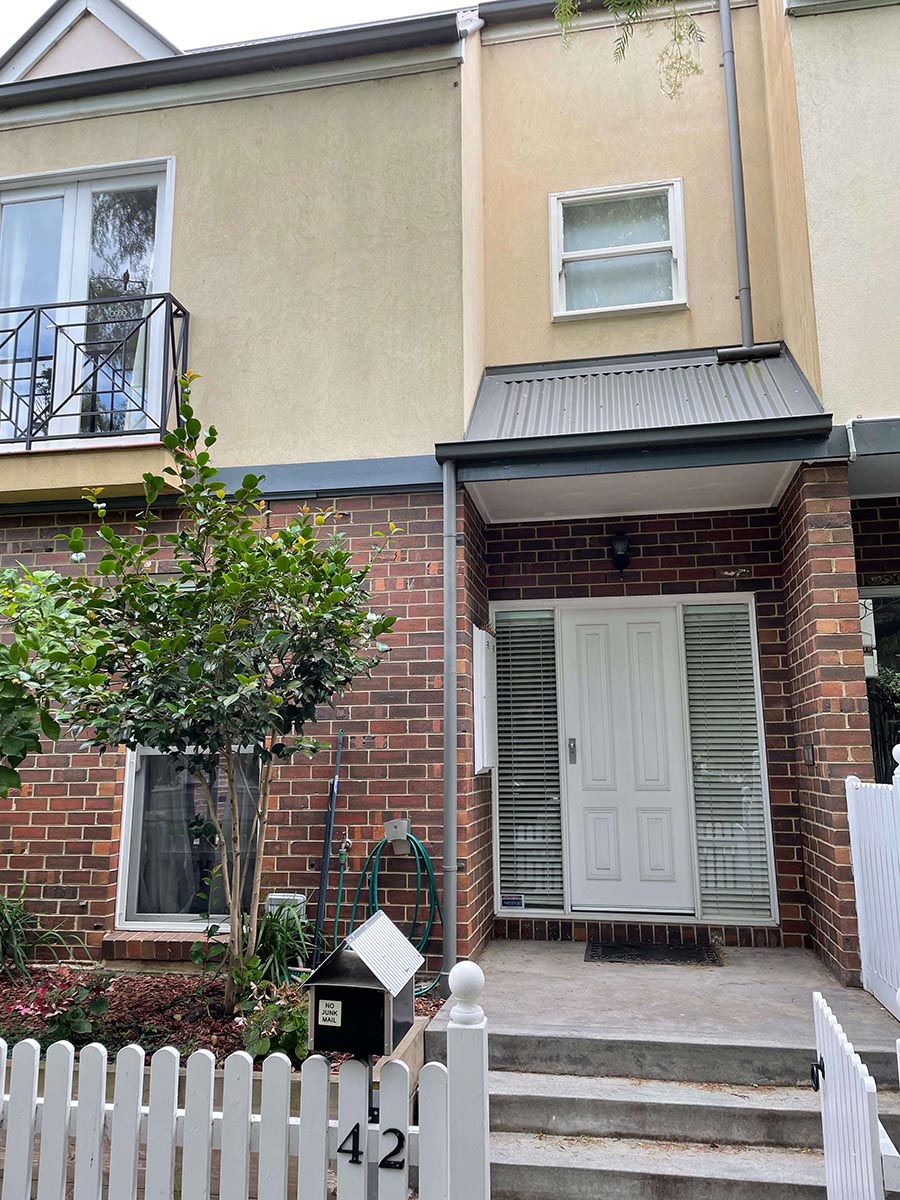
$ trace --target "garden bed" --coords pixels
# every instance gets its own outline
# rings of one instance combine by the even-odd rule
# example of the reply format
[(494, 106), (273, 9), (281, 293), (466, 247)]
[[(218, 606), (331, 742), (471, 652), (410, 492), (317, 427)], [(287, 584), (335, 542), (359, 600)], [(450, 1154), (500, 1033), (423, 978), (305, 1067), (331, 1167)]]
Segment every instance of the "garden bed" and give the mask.
[[(126, 1044), (137, 1043), (149, 1054), (165, 1045), (175, 1046), (184, 1056), (199, 1048), (211, 1049), (220, 1065), (231, 1052), (245, 1048), (245, 1017), (227, 1017), (223, 1010), (224, 980), (206, 975), (166, 973), (154, 974), (124, 973), (105, 976), (92, 972), (72, 972), (62, 969), (36, 970), (30, 978), (0, 979), (0, 1035), (11, 1045), (25, 1037), (34, 1037), (44, 1045), (62, 1035), (44, 1019), (13, 1010), (20, 1008), (30, 1009), (37, 990), (56, 986), (61, 979), (110, 980), (103, 994), (109, 1005), (103, 1013), (91, 1018), (91, 1030), (68, 1036), (79, 1046), (93, 1040), (103, 1043), (112, 1055)], [(416, 1016), (433, 1017), (443, 1001), (435, 994), (416, 999)]]

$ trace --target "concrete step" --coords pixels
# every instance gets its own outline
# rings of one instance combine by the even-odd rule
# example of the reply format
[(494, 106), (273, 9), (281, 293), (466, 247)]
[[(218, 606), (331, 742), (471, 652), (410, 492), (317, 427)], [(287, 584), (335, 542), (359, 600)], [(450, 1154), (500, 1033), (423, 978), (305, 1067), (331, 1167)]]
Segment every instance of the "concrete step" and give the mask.
[(824, 1165), (820, 1151), (763, 1147), (723, 1147), (700, 1143), (678, 1143), (632, 1139), (575, 1138), (498, 1132), (491, 1137), (492, 1200), (595, 1200), (600, 1196), (609, 1200), (742, 1200), (825, 1200)]
[[(657, 1139), (669, 1142), (693, 1142), (809, 1149), (821, 1147), (822, 1139), (819, 1099), (809, 1086), (799, 1088), (710, 1083), (692, 1083), (621, 1078), (595, 1078), (502, 1071), (490, 1073), (491, 1129), (505, 1133), (548, 1134), (568, 1137)], [(879, 1093), (879, 1110), (883, 1124), (896, 1143), (900, 1145), (900, 1093)]]
[[(577, 1076), (629, 1078), (683, 1082), (804, 1087), (810, 1078), (810, 1066), (817, 1056), (813, 1046), (742, 1043), (721, 1040), (643, 1039), (595, 1036), (566, 1031), (542, 1029), (531, 1032), (509, 1032), (492, 1025), (489, 1040), (490, 1065), (493, 1070)], [(869, 1047), (862, 1045), (855, 1047), (881, 1089), (898, 1089), (897, 1062), (893, 1047)], [(446, 1021), (441, 1013), (426, 1031), (426, 1059), (446, 1061)]]

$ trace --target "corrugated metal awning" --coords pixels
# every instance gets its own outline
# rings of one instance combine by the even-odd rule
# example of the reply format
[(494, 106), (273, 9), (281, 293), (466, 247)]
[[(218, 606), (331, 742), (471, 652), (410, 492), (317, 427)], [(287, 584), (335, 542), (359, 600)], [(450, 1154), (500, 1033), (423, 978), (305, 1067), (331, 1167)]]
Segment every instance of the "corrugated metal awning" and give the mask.
[(645, 431), (665, 431), (688, 427), (733, 426), (737, 436), (743, 423), (773, 422), (773, 434), (781, 420), (824, 416), (823, 406), (790, 353), (782, 346), (778, 354), (737, 361), (720, 361), (716, 350), (492, 369), (485, 373), (465, 438), (466, 443)]

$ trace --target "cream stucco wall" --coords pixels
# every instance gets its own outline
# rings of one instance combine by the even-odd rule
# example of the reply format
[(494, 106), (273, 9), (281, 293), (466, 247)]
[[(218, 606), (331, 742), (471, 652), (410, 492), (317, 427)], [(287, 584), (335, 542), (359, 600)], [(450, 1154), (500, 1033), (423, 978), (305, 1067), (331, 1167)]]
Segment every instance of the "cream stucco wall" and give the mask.
[(28, 79), (65, 74), (75, 71), (107, 67), (142, 61), (141, 56), (130, 46), (91, 13), (86, 13), (72, 27), (31, 69), (24, 77)]
[(900, 334), (900, 106), (900, 7), (894, 6), (792, 19), (791, 27), (798, 100), (824, 404), (840, 419), (900, 414), (900, 391), (896, 363)]
[(766, 87), (766, 106), (773, 187), (773, 209), (784, 338), (814, 387), (819, 391), (821, 383), (802, 159), (800, 131), (791, 42), (791, 19), (784, 13), (784, 0), (759, 0), (759, 8)]
[(468, 419), (476, 397), (485, 362), (484, 226), (483, 103), (483, 54), (480, 35), (476, 32), (466, 40), (465, 61), (461, 74), (461, 131), (462, 273), (464, 388), (463, 400), (464, 420)]
[(218, 460), (222, 466), (330, 460), (431, 453), (435, 441), (459, 439), (463, 431), (463, 307), (461, 297), (460, 69), (452, 69), (275, 95), (0, 132), (0, 176), (175, 155), (176, 175), (171, 290), (191, 313), (191, 366), (204, 377), (195, 390), (198, 411), (221, 430)]
[[(623, 65), (612, 61), (613, 30), (581, 28), (564, 50), (558, 36), (485, 45), (486, 356), (489, 363), (498, 364), (732, 344), (740, 338), (728, 149), (717, 14), (701, 15), (704, 75), (688, 80), (680, 100), (666, 99), (659, 87), (656, 58), (664, 36), (663, 25), (636, 34)], [(548, 195), (557, 191), (641, 182), (670, 177), (684, 178), (689, 300), (688, 311), (586, 319), (552, 324), (550, 318)], [(758, 14), (755, 7), (735, 10), (734, 21), (748, 206), (752, 280), (757, 336), (760, 341), (781, 336)]]

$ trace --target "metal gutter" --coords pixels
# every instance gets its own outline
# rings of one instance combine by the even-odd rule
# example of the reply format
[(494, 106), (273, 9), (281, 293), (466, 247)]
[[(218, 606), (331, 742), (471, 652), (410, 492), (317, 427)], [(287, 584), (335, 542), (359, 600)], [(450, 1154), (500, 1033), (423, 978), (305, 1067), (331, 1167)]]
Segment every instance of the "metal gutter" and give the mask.
[[(552, 0), (495, 0), (479, 5), (479, 14), (486, 27), (552, 18), (553, 12)], [(588, 13), (604, 11), (602, 0), (581, 0), (580, 13)]]
[(738, 443), (758, 440), (827, 436), (832, 430), (832, 416), (824, 413), (809, 416), (774, 418), (759, 420), (619, 431), (593, 434), (572, 434), (518, 438), (503, 438), (484, 441), (444, 443), (435, 445), (435, 458), (441, 463), (449, 461), (468, 462), (535, 457), (563, 457), (574, 454), (597, 453), (636, 449), (646, 452), (659, 448), (700, 445), (725, 442)]
[(466, 37), (468, 30), (454, 12), (358, 26), (204, 51), (195, 51), (166, 58), (51, 77), (43, 77), (0, 86), (0, 111), (40, 104), (260, 72), (458, 42)]
[(441, 980), (444, 993), (449, 995), (449, 974), (456, 962), (457, 941), (458, 823), (457, 616), (457, 573), (456, 464), (448, 459), (442, 466), (443, 498), (443, 826), (442, 898), (443, 918), (443, 932)]

